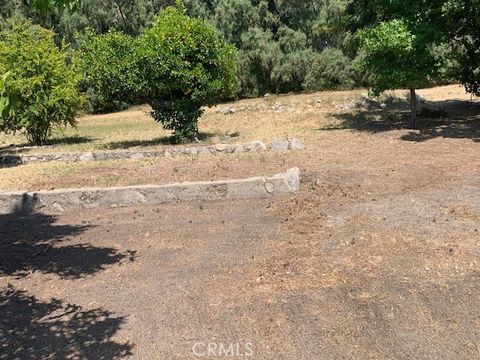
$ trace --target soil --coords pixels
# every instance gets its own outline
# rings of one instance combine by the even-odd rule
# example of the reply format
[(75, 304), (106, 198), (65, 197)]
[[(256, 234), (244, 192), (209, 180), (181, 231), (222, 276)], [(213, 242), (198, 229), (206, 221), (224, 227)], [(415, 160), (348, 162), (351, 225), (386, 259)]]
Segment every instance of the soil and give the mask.
[[(211, 358), (296, 359), (479, 359), (480, 353), (480, 146), (477, 117), (467, 112), (468, 119), (425, 121), (420, 130), (403, 130), (396, 127), (398, 119), (408, 122), (408, 117), (396, 112), (380, 120), (370, 119), (356, 128), (322, 131), (306, 139), (306, 150), (284, 154), (268, 153), (249, 156), (200, 159), (195, 164), (183, 163), (185, 180), (203, 177), (235, 178), (255, 173), (282, 171), (294, 165), (302, 169), (301, 192), (288, 198), (69, 212), (54, 214), (0, 215), (0, 359), (123, 359), (205, 359), (210, 342)], [(219, 354), (222, 347), (231, 352)]]

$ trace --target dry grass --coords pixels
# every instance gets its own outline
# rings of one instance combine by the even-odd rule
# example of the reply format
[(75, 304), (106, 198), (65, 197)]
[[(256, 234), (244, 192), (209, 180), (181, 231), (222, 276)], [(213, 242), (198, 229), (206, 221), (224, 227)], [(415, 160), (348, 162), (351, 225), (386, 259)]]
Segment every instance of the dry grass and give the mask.
[[(370, 134), (379, 130), (391, 130), (392, 137), (383, 139), (390, 142), (403, 136), (414, 141), (441, 136), (447, 137), (443, 123), (433, 125), (419, 132), (407, 132), (401, 129), (403, 120), (408, 121), (403, 103), (397, 103), (393, 109), (378, 109), (374, 110), (358, 109), (355, 105), (366, 90), (327, 92), (297, 95), (273, 96), (266, 99), (250, 99), (222, 105), (206, 111), (200, 122), (200, 131), (206, 135), (204, 143), (230, 142), (235, 143), (256, 140), (268, 142), (275, 139), (290, 137), (298, 137), (307, 143), (308, 150), (300, 153), (284, 154), (275, 153), (238, 155), (213, 158), (202, 157), (121, 161), (89, 162), (74, 164), (54, 163), (32, 164), (0, 169), (0, 189), (44, 189), (67, 187), (127, 185), (143, 183), (162, 183), (176, 181), (230, 178), (266, 174), (284, 170), (288, 166), (321, 158), (328, 149), (337, 149), (331, 155), (334, 162), (336, 156), (345, 156), (346, 150), (352, 147), (361, 148), (374, 140)], [(156, 148), (165, 146), (167, 133), (147, 115), (145, 107), (113, 114), (80, 117), (78, 129), (68, 129), (64, 135), (55, 137), (56, 145), (39, 148), (16, 148), (23, 153), (42, 153), (131, 148)], [(438, 88), (421, 90), (420, 94), (430, 101), (444, 102), (452, 99), (471, 100), (458, 85)], [(453, 137), (475, 137), (471, 122), (457, 130)], [(0, 140), (0, 150), (7, 151), (4, 144), (19, 144), (24, 140), (20, 137), (8, 137), (1, 135)], [(385, 95), (389, 97), (405, 98), (406, 92), (399, 91)], [(223, 113), (228, 109), (236, 111), (230, 114)]]
[[(330, 114), (350, 110), (361, 96), (367, 94), (366, 90), (337, 92), (323, 92), (308, 94), (271, 96), (266, 99), (251, 99), (220, 105), (215, 108), (208, 108), (198, 124), (205, 143), (236, 142), (255, 140), (269, 141), (290, 136), (314, 136), (317, 130), (330, 126), (335, 123)], [(148, 115), (149, 107), (141, 106), (123, 112), (101, 115), (80, 116), (77, 128), (71, 128), (56, 130), (50, 146), (36, 147), (25, 147), (25, 140), (22, 134), (12, 135), (0, 134), (0, 152), (47, 153), (85, 151), (125, 148), (157, 148), (167, 145), (170, 132), (165, 130)], [(459, 99), (466, 100), (470, 98), (461, 87), (455, 85), (439, 88), (422, 90), (418, 92), (432, 101), (440, 101), (448, 99)], [(387, 92), (386, 97), (406, 98), (406, 91)], [(234, 109), (235, 113), (226, 115), (221, 110)]]
[[(298, 136), (307, 134), (323, 126), (327, 114), (341, 108), (341, 104), (358, 98), (364, 91), (353, 91), (349, 92), (328, 92), (300, 95), (271, 96), (267, 99), (251, 99), (220, 105), (215, 108), (206, 109), (205, 113), (199, 122), (199, 126), (204, 142), (209, 143), (249, 141), (253, 139), (267, 141), (293, 135)], [(41, 147), (24, 147), (24, 137), (20, 134), (14, 135), (0, 135), (0, 149), (25, 153), (44, 153), (86, 151), (125, 148), (157, 148), (167, 145), (170, 132), (165, 130), (148, 115), (149, 107), (144, 106), (117, 113), (79, 117), (77, 128), (70, 128), (56, 131), (52, 139), (53, 145)], [(220, 111), (226, 109), (235, 109), (236, 113), (226, 115)]]

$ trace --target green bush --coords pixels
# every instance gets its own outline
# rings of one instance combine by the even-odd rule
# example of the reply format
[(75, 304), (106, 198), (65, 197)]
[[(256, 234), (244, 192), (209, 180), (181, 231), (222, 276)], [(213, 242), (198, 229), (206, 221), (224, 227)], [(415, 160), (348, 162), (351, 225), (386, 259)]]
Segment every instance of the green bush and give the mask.
[(168, 7), (159, 14), (155, 19), (152, 26), (139, 38), (139, 42), (136, 48), (136, 62), (138, 91), (137, 95), (152, 106), (153, 110), (152, 115), (155, 120), (162, 123), (164, 127), (174, 131), (174, 139), (178, 142), (182, 142), (196, 139), (198, 118), (203, 114), (202, 106), (212, 106), (224, 99), (233, 96), (236, 86), (236, 49), (217, 36), (213, 28), (201, 19), (191, 18), (186, 15), (184, 9), (180, 7)]
[(345, 56), (341, 50), (334, 48), (328, 48), (314, 58), (310, 69), (305, 78), (304, 85), (304, 89), (311, 91), (342, 89), (349, 89), (354, 87), (357, 81), (358, 76), (352, 66), (352, 60)]
[(135, 103), (134, 97), (137, 92), (137, 83), (135, 76), (137, 71), (135, 60), (135, 47), (137, 43), (137, 39), (115, 30), (112, 30), (103, 35), (94, 35), (90, 30), (83, 40), (81, 48), (82, 67), (84, 74), (82, 83), (82, 87), (87, 94), (92, 112), (106, 112), (115, 111), (125, 108), (124, 103)]
[(61, 49), (54, 43), (54, 32), (33, 25), (27, 21), (15, 19), (9, 21), (9, 27), (0, 33), (0, 74), (10, 73), (4, 80), (4, 90), (12, 101), (7, 112), (5, 110), (0, 118), (0, 131), (9, 132), (24, 131), (29, 142), (38, 145), (44, 144), (51, 133), (53, 127), (58, 126), (75, 125), (75, 114), (83, 105), (83, 99), (78, 90), (78, 84), (81, 77), (77, 62), (68, 49)]
[(218, 37), (213, 29), (205, 21), (187, 16), (183, 7), (166, 7), (155, 19), (151, 27), (142, 35), (136, 38), (114, 31), (98, 36), (89, 36), (83, 48), (83, 65), (87, 84), (92, 87), (93, 99), (103, 97), (102, 102), (118, 103), (123, 102), (147, 102), (153, 109), (151, 115), (156, 121), (161, 122), (166, 129), (172, 130), (175, 142), (183, 142), (197, 139), (197, 122), (203, 112), (202, 107), (211, 106), (234, 95), (236, 87), (236, 49)]

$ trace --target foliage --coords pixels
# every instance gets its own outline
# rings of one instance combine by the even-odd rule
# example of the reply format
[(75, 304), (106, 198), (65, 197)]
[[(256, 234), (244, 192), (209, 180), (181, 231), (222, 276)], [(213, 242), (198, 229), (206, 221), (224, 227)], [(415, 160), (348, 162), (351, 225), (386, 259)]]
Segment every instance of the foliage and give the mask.
[(7, 92), (6, 79), (10, 76), (10, 72), (8, 71), (0, 77), (0, 117), (5, 116), (8, 114), (13, 104), (13, 102), (12, 95)]
[(351, 60), (339, 49), (334, 48), (324, 49), (324, 51), (315, 57), (307, 74), (305, 77), (304, 88), (311, 91), (340, 89), (351, 88), (360, 80), (357, 80), (358, 76), (354, 68), (353, 68)]
[[(394, 21), (402, 21), (402, 28), (398, 31), (414, 36), (410, 50), (400, 55), (409, 57), (404, 59), (403, 69), (400, 73), (414, 81), (399, 81), (403, 84), (409, 82), (419, 86), (430, 84), (432, 80), (444, 83), (455, 79), (463, 83), (468, 91), (480, 95), (480, 57), (478, 53), (480, 46), (480, 0), (400, 1), (372, 0), (353, 0), (349, 5), (345, 22), (353, 32), (362, 29), (375, 27), (382, 23), (390, 23)], [(382, 53), (376, 55), (381, 62)], [(410, 63), (410, 71), (406, 68)]]
[[(305, 90), (320, 90), (326, 87), (351, 88), (356, 85), (355, 77), (349, 77), (346, 73), (351, 72), (352, 59), (348, 58), (340, 49), (334, 54), (341, 54), (343, 63), (337, 66), (346, 65), (344, 69), (336, 69), (342, 72), (330, 85), (324, 84), (312, 78), (314, 76), (323, 76), (322, 70), (330, 71), (331, 67), (323, 67), (319, 64), (332, 55), (331, 48), (322, 49), (322, 53), (315, 51), (309, 44), (309, 39), (305, 33), (282, 25), (275, 34), (271, 31), (260, 28), (252, 28), (242, 35), (239, 60), (239, 71), (238, 75), (240, 86), (240, 96), (257, 96), (269, 92), (281, 93)], [(325, 74), (324, 79), (328, 78), (330, 74)], [(325, 56), (320, 55), (326, 52)]]
[(385, 90), (402, 88), (413, 89), (424, 86), (430, 77), (435, 75), (436, 68), (435, 59), (429, 50), (428, 43), (423, 43), (424, 37), (412, 33), (404, 20), (392, 20), (387, 22), (383, 22), (372, 28), (361, 29), (358, 33), (360, 47), (364, 52), (364, 56), (359, 63), (360, 69), (373, 73), (370, 79), (373, 94), (378, 95)]
[[(318, 54), (328, 48), (338, 48), (352, 60), (356, 54), (356, 48), (346, 51), (345, 44), (346, 32), (340, 27), (343, 14), (349, 0), (314, 0), (310, 1), (262, 0), (184, 0), (188, 15), (202, 18), (214, 27), (218, 34), (237, 47), (239, 54), (237, 70), (238, 97), (263, 95), (268, 92), (304, 91), (305, 77), (309, 70), (309, 62)], [(52, 29), (58, 34), (57, 42), (64, 40), (76, 47), (81, 46), (85, 39), (85, 29), (90, 28), (95, 34), (105, 34), (114, 29), (132, 36), (141, 35), (148, 28), (158, 12), (168, 6), (174, 4), (176, 0), (81, 0), (74, 9), (50, 7), (49, 12), (35, 11), (19, 0), (0, 0), (0, 28), (2, 28), (1, 18), (20, 14), (45, 27)], [(93, 84), (87, 87), (91, 93), (90, 100), (95, 109), (106, 109), (119, 106), (120, 102), (114, 102), (93, 91)], [(260, 41), (257, 46), (263, 53), (254, 49), (256, 40)], [(351, 81), (341, 86), (346, 88), (351, 86)], [(50, 2), (54, 0), (39, 0)]]
[(442, 17), (447, 25), (445, 30), (451, 38), (451, 46), (456, 50), (451, 53), (453, 61), (458, 65), (453, 74), (455, 78), (465, 85), (467, 91), (480, 97), (480, 57), (479, 53), (480, 45), (480, 0), (465, 0), (461, 1), (445, 0), (442, 6)]
[(416, 102), (415, 89), (426, 86), (434, 79), (438, 78), (441, 73), (439, 60), (434, 51), (435, 47), (445, 40), (441, 22), (439, 2), (429, 2), (409, 0), (405, 1), (375, 0), (353, 0), (349, 7), (349, 25), (356, 32), (360, 47), (363, 54), (362, 59), (358, 63), (358, 68), (371, 74), (370, 81), (371, 91), (374, 95), (378, 95), (384, 91), (390, 89), (406, 88), (410, 90), (411, 106), (411, 126), (416, 127)]
[[(239, 96), (256, 96), (271, 92), (280, 93), (304, 90), (305, 79), (314, 58), (325, 49), (331, 47), (342, 48), (344, 33), (337, 28), (346, 5), (346, 0), (323, 1), (317, 0), (306, 2), (274, 1), (225, 0), (219, 0), (217, 6), (211, 6), (215, 13), (211, 19), (220, 33), (225, 34), (228, 40), (235, 44), (239, 50), (239, 64), (238, 68)], [(345, 88), (351, 87), (351, 81), (341, 86)]]
[(32, 3), (33, 7), (40, 10), (45, 11), (49, 10), (53, 8), (57, 8), (59, 9), (66, 8), (68, 7), (73, 8), (78, 5), (79, 1), (80, 0), (33, 0)]
[(134, 102), (135, 96), (137, 92), (137, 81), (136, 77), (138, 70), (135, 65), (135, 49), (137, 42), (135, 38), (115, 30), (110, 30), (107, 34), (101, 35), (95, 35), (90, 31), (84, 40), (80, 53), (82, 58), (83, 78), (83, 87), (89, 96), (92, 107), (94, 112), (100, 112), (111, 111), (119, 108), (123, 102)]
[(153, 109), (152, 115), (156, 121), (160, 122), (168, 129), (174, 130), (174, 136), (177, 141), (193, 140), (197, 133), (197, 122), (203, 111), (202, 106), (213, 106), (221, 100), (231, 96), (235, 91), (236, 52), (233, 46), (229, 45), (222, 39), (217, 36), (214, 30), (202, 20), (188, 17), (183, 8), (168, 7), (159, 14), (151, 26), (139, 40), (136, 57), (138, 64), (139, 77), (138, 81), (139, 87), (138, 95), (151, 105)]
[(0, 131), (9, 132), (24, 131), (29, 142), (35, 144), (44, 144), (51, 132), (53, 126), (75, 125), (75, 114), (81, 108), (83, 101), (77, 87), (81, 76), (78, 69), (76, 60), (67, 48), (60, 49), (55, 45), (53, 32), (43, 29), (28, 22), (16, 19), (9, 22), (10, 27), (0, 33), (0, 73), (5, 74), (8, 70), (9, 75), (3, 79), (3, 86), (10, 98), (14, 100), (9, 109), (3, 113), (0, 122)]

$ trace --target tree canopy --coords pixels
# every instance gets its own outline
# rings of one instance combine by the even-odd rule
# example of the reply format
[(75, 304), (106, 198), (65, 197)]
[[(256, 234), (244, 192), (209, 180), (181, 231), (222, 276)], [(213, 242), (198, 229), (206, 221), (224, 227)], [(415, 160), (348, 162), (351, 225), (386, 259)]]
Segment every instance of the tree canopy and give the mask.
[[(456, 81), (464, 84), (467, 91), (480, 96), (480, 0), (441, 0), (437, 1), (393, 0), (322, 0), (300, 1), (274, 0), (184, 0), (186, 15), (202, 19), (213, 28), (216, 34), (237, 48), (236, 70), (237, 92), (231, 96), (250, 97), (272, 92), (277, 93), (331, 89), (346, 89), (361, 86), (370, 86), (374, 95), (389, 89), (404, 88), (412, 90), (431, 85)], [(73, 49), (88, 48), (100, 52), (104, 46), (105, 64), (96, 62), (82, 84), (82, 89), (88, 92), (92, 109), (100, 111), (112, 110), (141, 99), (128, 97), (121, 99), (118, 94), (136, 93), (132, 89), (138, 86), (124, 70), (128, 57), (125, 52), (133, 51), (128, 42), (137, 37), (144, 36), (151, 28), (159, 11), (175, 4), (175, 0), (40, 0), (32, 1), (0, 0), (0, 30), (8, 26), (4, 20), (12, 16), (23, 17), (54, 32), (57, 45), (68, 43)], [(93, 34), (107, 37), (85, 46), (93, 38)], [(106, 81), (102, 74), (116, 80)]]
[(150, 104), (153, 109), (152, 116), (166, 128), (174, 131), (174, 137), (177, 142), (196, 139), (197, 133), (197, 121), (203, 112), (203, 107), (215, 105), (221, 100), (233, 97), (236, 89), (236, 52), (234, 47), (223, 40), (208, 23), (201, 19), (189, 17), (182, 6), (177, 7), (168, 7), (161, 11), (142, 35), (136, 38), (111, 29), (107, 34), (98, 36), (90, 35), (85, 44), (82, 53), (86, 83), (91, 85), (96, 93), (102, 95), (106, 101), (136, 101)]
[(448, 76), (464, 83), (467, 91), (478, 94), (480, 77), (479, 58), (480, 33), (478, 29), (480, 12), (477, 1), (465, 0), (460, 1), (448, 0), (437, 1), (363, 0), (353, 0), (348, 7), (346, 22), (351, 30), (356, 33), (363, 56), (359, 63), (362, 70), (371, 73), (370, 83), (373, 93), (377, 95), (385, 90), (403, 88), (410, 89), (412, 101), (412, 126), (415, 126), (416, 111), (415, 106), (415, 89), (427, 86), (438, 81), (445, 81)]
[(9, 132), (24, 131), (30, 143), (41, 145), (47, 140), (54, 126), (75, 125), (75, 114), (83, 106), (83, 98), (79, 93), (78, 84), (81, 78), (77, 60), (68, 48), (58, 48), (53, 39), (54, 35), (51, 31), (32, 25), (29, 21), (14, 19), (9, 22), (9, 27), (0, 33), (0, 74), (4, 74), (0, 81), (0, 131)]
[[(357, 54), (346, 50), (345, 41), (346, 32), (339, 29), (338, 25), (344, 13), (348, 0), (316, 0), (305, 2), (297, 2), (277, 0), (183, 0), (188, 15), (205, 19), (217, 33), (238, 48), (238, 66), (237, 76), (239, 83), (237, 96), (241, 97), (262, 95), (268, 92), (302, 91), (307, 89), (306, 81), (307, 77), (311, 79), (313, 74), (308, 64), (321, 62), (320, 54), (326, 49), (337, 49), (350, 63)], [(48, 11), (41, 11), (16, 0), (0, 0), (0, 17), (6, 18), (16, 15), (22, 15), (40, 25), (53, 30), (57, 35), (57, 42), (64, 40), (76, 47), (81, 45), (87, 28), (95, 34), (104, 34), (115, 29), (127, 35), (137, 36), (143, 33), (149, 26), (158, 12), (168, 6), (175, 4), (175, 0), (83, 0), (74, 2), (75, 6), (50, 6)], [(328, 88), (348, 88), (362, 83), (352, 82), (349, 77), (350, 69), (345, 70), (340, 66), (334, 70), (339, 74), (338, 79), (349, 79), (346, 82), (308, 82), (308, 90), (320, 90)], [(44, 4), (55, 4), (55, 0), (37, 0)], [(107, 104), (99, 104), (98, 108), (108, 108)], [(3, 22), (0, 18), (0, 29)]]

